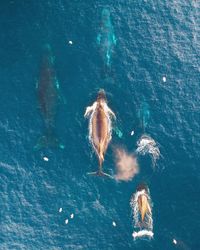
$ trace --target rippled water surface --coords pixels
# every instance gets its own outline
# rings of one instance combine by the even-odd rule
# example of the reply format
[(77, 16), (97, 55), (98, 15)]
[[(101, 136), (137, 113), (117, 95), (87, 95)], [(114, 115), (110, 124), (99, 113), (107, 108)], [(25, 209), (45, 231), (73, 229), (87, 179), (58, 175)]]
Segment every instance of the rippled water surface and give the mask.
[[(144, 0), (94, 1), (68, 0), (31, 1), (0, 1), (0, 59), (1, 93), (0, 120), (0, 250), (41, 249), (59, 250), (64, 249), (143, 249), (200, 249), (199, 235), (200, 227), (199, 207), (200, 187), (199, 155), (200, 149), (200, 60), (200, 2), (193, 0)], [(150, 109), (150, 118), (145, 132), (158, 143), (161, 154), (153, 173), (151, 158), (139, 156), (140, 174), (127, 183), (85, 175), (88, 172), (96, 170), (98, 163), (88, 140), (88, 125), (83, 116), (86, 106), (91, 105), (99, 88), (104, 88), (107, 93), (109, 105), (117, 116), (117, 123), (123, 134), (120, 139), (114, 132), (111, 145), (124, 145), (129, 152), (133, 152), (137, 147), (136, 143), (143, 133), (137, 115), (141, 102), (145, 97)], [(35, 87), (44, 44), (50, 44), (55, 58), (55, 68), (65, 102), (59, 102), (56, 120), (56, 129), (58, 137), (65, 145), (65, 149), (45, 149), (34, 151), (34, 146), (44, 130), (43, 118), (40, 111)], [(141, 181), (146, 181), (149, 187), (153, 204), (154, 240), (132, 240), (133, 224), (129, 202), (132, 195)], [(102, 56), (96, 41), (100, 25), (102, 8), (109, 8), (117, 42), (112, 58), (112, 69), (106, 77), (103, 73)], [(107, 172), (115, 174), (115, 166), (112, 147), (108, 148), (104, 166)], [(173, 244), (172, 239), (177, 239), (178, 244)], [(48, 157), (49, 161), (43, 161), (44, 156)], [(129, 135), (134, 129), (134, 136)], [(64, 209), (59, 214), (59, 208)], [(73, 212), (74, 218), (69, 218)], [(72, 46), (67, 42), (73, 41)], [(64, 222), (69, 219), (68, 225)]]

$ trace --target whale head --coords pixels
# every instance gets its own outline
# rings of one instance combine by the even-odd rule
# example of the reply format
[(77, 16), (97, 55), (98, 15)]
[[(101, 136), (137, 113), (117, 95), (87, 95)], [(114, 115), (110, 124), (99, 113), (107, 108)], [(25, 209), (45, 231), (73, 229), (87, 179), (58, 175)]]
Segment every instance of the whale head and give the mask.
[(44, 44), (43, 48), (44, 52), (49, 53), (53, 52), (52, 51), (50, 44), (46, 43), (47, 44)]
[(107, 9), (103, 9), (102, 14), (102, 20), (105, 24), (106, 23), (110, 20), (110, 11)]
[(100, 101), (98, 102), (103, 101), (105, 102), (106, 100), (106, 94), (104, 90), (102, 89), (100, 89), (97, 96), (97, 101)]
[(147, 192), (148, 192), (148, 189), (146, 184), (144, 183), (142, 183), (138, 185), (137, 190), (138, 191), (146, 190), (144, 191)]

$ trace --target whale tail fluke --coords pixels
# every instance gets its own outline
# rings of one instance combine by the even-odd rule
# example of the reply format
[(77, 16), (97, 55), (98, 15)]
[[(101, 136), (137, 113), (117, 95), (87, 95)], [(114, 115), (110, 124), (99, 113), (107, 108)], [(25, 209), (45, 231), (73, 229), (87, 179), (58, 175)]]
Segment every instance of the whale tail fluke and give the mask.
[(60, 143), (57, 137), (53, 135), (43, 135), (45, 136), (41, 136), (38, 141), (36, 145), (34, 146), (34, 150), (36, 150), (36, 151), (41, 149), (44, 148), (52, 147), (57, 148), (63, 149), (66, 147), (61, 143)]
[(98, 171), (100, 170), (93, 172), (88, 172), (87, 175), (98, 176), (103, 177), (107, 177), (113, 179), (114, 179), (114, 177), (102, 171)]

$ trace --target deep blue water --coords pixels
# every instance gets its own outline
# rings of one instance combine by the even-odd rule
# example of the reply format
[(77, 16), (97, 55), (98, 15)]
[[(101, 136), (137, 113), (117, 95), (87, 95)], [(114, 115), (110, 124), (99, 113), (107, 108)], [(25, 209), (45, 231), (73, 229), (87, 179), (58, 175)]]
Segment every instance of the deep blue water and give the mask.
[[(165, 249), (200, 249), (199, 235), (200, 229), (200, 173), (199, 169), (200, 135), (200, 59), (200, 2), (183, 0), (111, 1), (50, 0), (46, 1), (9, 1), (1, 0), (0, 5), (0, 65), (1, 87), (0, 128), (0, 250), (26, 249), (49, 249), (53, 250), (64, 249)], [(129, 151), (134, 151), (141, 132), (136, 113), (144, 96), (150, 107), (151, 117), (146, 131), (158, 142), (162, 156), (158, 162), (156, 171), (152, 173), (151, 162), (147, 159), (140, 160), (141, 173), (130, 182), (126, 183), (88, 176), (86, 172), (95, 170), (98, 163), (87, 138), (88, 124), (83, 116), (86, 106), (91, 105), (99, 88), (104, 88), (108, 95), (109, 104), (116, 114), (123, 136), (120, 140), (114, 133), (112, 143), (126, 146)], [(57, 135), (65, 145), (65, 150), (51, 148), (38, 151), (32, 149), (44, 130), (44, 123), (40, 112), (35, 87), (44, 43), (51, 44), (55, 59), (55, 67), (66, 104), (60, 102), (56, 122)], [(139, 182), (150, 175), (148, 182), (153, 203), (154, 239), (150, 241), (139, 240), (134, 242), (131, 235), (133, 228), (129, 201)], [(109, 8), (117, 40), (112, 62), (113, 73), (110, 77), (102, 77), (102, 60), (96, 40), (101, 18), (101, 12), (104, 7)], [(104, 164), (107, 170), (114, 173), (115, 167), (111, 147), (109, 147)], [(172, 244), (172, 238), (180, 240), (179, 247)], [(74, 212), (74, 219), (65, 224), (65, 220)], [(116, 221), (117, 227), (112, 227), (112, 221)], [(131, 138), (130, 133), (134, 128), (135, 134)], [(167, 81), (163, 83), (162, 76), (166, 76)], [(49, 158), (48, 163), (43, 160), (44, 156)], [(69, 39), (73, 41), (73, 45), (68, 44)], [(57, 212), (61, 206), (64, 212)]]

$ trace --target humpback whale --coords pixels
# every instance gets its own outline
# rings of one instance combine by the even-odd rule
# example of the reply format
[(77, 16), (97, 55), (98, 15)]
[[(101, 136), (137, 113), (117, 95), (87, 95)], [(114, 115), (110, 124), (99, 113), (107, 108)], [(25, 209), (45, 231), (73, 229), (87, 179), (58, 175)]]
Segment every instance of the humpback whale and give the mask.
[(57, 108), (58, 99), (60, 98), (59, 93), (59, 85), (54, 67), (54, 57), (50, 45), (46, 44), (44, 48), (43, 56), (42, 56), (40, 69), (39, 74), (39, 78), (36, 85), (38, 100), (42, 116), (43, 116), (45, 127), (45, 133), (38, 141), (38, 142), (34, 148), (37, 150), (48, 146), (64, 148), (64, 145), (60, 144), (55, 134), (55, 119)]
[(99, 163), (99, 166), (98, 171), (90, 173), (89, 174), (101, 176), (107, 176), (111, 177), (111, 176), (103, 172), (102, 165), (104, 160), (104, 156), (105, 154), (110, 141), (111, 141), (112, 127), (112, 123), (111, 118), (115, 118), (116, 119), (115, 115), (112, 110), (108, 107), (106, 97), (105, 91), (104, 90), (100, 90), (97, 95), (97, 99), (93, 104), (92, 106), (87, 107), (84, 116), (89, 118), (89, 138), (92, 145), (97, 155)]
[[(146, 236), (149, 237), (153, 237), (153, 228), (152, 209), (152, 205), (149, 190), (147, 186), (148, 185), (141, 183), (137, 188), (136, 193), (132, 196), (130, 204), (132, 209), (134, 222), (134, 227), (136, 231), (135, 230), (132, 234), (134, 238)], [(139, 232), (138, 230), (139, 227)]]
[(109, 69), (111, 65), (111, 58), (113, 51), (114, 46), (115, 46), (117, 41), (114, 33), (114, 29), (111, 21), (110, 12), (108, 9), (104, 9), (102, 10), (101, 21), (101, 25), (99, 34), (97, 36), (97, 42), (100, 47), (105, 68)]
[(141, 217), (141, 221), (143, 222), (145, 217), (147, 213), (151, 214), (151, 210), (148, 200), (148, 191), (147, 187), (143, 184), (140, 184), (137, 189), (138, 199), (138, 206), (140, 213)]
[(138, 112), (138, 116), (143, 133), (141, 137), (139, 138), (137, 142), (137, 146), (136, 153), (143, 155), (147, 154), (146, 153), (150, 154), (153, 163), (153, 167), (155, 167), (157, 159), (159, 159), (160, 153), (159, 147), (158, 146), (155, 140), (152, 138), (146, 133), (146, 129), (148, 125), (150, 118), (150, 109), (149, 104), (144, 100), (146, 99), (142, 98), (143, 100), (140, 106), (140, 108)]

